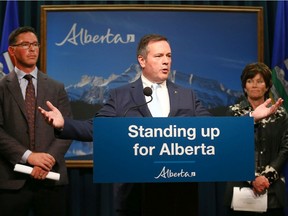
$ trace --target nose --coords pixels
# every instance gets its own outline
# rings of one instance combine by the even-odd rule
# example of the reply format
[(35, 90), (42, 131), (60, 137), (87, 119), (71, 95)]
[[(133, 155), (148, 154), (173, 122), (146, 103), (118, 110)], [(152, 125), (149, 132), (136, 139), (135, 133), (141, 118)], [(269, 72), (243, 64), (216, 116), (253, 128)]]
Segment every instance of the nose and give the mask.
[(164, 56), (163, 59), (163, 64), (168, 64), (170, 60), (170, 57)]
[(30, 43), (29, 46), (29, 48), (27, 49), (31, 50), (35, 50), (36, 49), (34, 45)]
[(252, 84), (253, 87), (257, 87), (258, 84), (257, 81), (253, 81)]

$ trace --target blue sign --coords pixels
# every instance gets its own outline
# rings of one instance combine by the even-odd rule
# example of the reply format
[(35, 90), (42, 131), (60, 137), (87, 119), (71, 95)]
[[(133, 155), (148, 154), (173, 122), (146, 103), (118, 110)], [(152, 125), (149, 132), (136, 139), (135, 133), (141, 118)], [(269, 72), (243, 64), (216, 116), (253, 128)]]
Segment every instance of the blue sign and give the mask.
[(174, 117), (172, 118), (94, 118), (94, 171), (93, 178), (95, 183), (138, 182), (203, 182), (226, 181), (242, 181), (254, 179), (254, 127), (253, 118), (247, 117), (204, 117), (178, 118)]

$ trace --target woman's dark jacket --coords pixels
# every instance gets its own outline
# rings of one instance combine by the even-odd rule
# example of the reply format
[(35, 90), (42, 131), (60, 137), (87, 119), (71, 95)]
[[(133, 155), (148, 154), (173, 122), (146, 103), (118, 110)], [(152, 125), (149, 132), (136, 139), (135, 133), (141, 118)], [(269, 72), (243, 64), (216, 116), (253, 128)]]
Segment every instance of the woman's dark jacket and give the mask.
[[(273, 115), (254, 124), (255, 146), (255, 176), (263, 175), (268, 178), (270, 185), (268, 192), (268, 208), (281, 208), (286, 206), (284, 174), (283, 172), (288, 156), (288, 122), (287, 115), (284, 108), (280, 107)], [(236, 116), (247, 116), (253, 109), (246, 99), (239, 103), (229, 107), (229, 115)], [(233, 192), (233, 187), (252, 187), (249, 181), (245, 182), (229, 182), (227, 185), (227, 189), (225, 197), (225, 204), (230, 206), (231, 204)]]

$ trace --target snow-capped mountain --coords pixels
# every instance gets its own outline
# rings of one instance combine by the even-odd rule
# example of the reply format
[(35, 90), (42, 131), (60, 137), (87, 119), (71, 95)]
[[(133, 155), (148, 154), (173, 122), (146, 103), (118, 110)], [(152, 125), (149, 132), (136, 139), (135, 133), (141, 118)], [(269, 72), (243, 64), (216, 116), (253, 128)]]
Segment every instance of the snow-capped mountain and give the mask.
[[(102, 77), (83, 75), (81, 79), (78, 83), (65, 87), (71, 101), (75, 101), (80, 100), (90, 104), (102, 104), (106, 102), (108, 95), (109, 90), (134, 81), (140, 76), (141, 72), (140, 66), (137, 64), (133, 64), (125, 71), (121, 74), (117, 75), (116, 74), (112, 74), (106, 79)], [(214, 108), (220, 106), (226, 106), (235, 103), (238, 98), (242, 95), (242, 92), (229, 89), (225, 88), (224, 85), (215, 80), (205, 78), (191, 74), (186, 74), (175, 70), (171, 72), (170, 76), (170, 80), (175, 83), (185, 87), (193, 89), (196, 93), (198, 97), (206, 108)]]

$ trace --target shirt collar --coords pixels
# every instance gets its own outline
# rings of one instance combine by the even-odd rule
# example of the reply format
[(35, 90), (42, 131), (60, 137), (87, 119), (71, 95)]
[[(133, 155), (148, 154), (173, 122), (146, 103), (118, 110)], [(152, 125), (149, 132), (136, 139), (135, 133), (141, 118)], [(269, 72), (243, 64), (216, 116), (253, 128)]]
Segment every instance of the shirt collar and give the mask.
[[(15, 73), (16, 73), (19, 80), (24, 78), (24, 76), (28, 73), (26, 73), (22, 71), (18, 68), (15, 66), (14, 71), (15, 69)], [(37, 73), (38, 69), (36, 66), (35, 69), (30, 73), (36, 80), (37, 78)]]
[[(152, 87), (152, 84), (155, 84), (149, 80), (142, 74), (141, 77), (144, 89), (146, 87)], [(160, 83), (158, 83), (162, 88), (165, 87), (166, 87), (166, 79), (164, 82)]]

